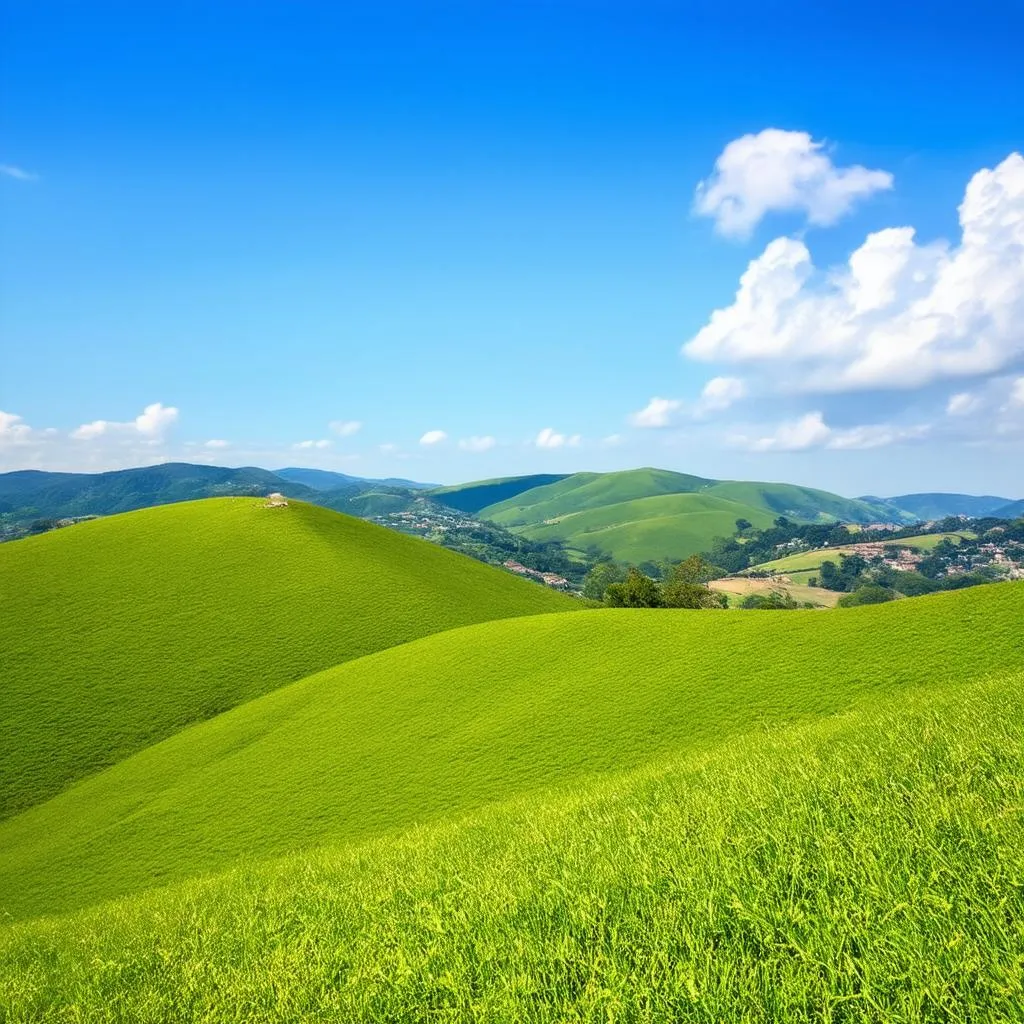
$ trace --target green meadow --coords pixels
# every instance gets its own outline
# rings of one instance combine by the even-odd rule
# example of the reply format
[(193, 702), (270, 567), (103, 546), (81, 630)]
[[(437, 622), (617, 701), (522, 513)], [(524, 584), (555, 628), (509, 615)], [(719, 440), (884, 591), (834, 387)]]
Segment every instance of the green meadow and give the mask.
[(1020, 673), (999, 680), (911, 694), (799, 726), (740, 733), (710, 751), (670, 758), (635, 772), (528, 798), (386, 839), (257, 863), (60, 918), (44, 918), (0, 929), (0, 1009), (10, 1020), (118, 1021), (554, 1021), (835, 1022), (1013, 1021), (1024, 1015), (1024, 815), (1024, 722)]
[[(479, 517), (493, 521), (532, 540), (558, 540), (578, 550), (593, 547), (617, 560), (634, 563), (684, 557), (710, 548), (715, 538), (733, 536), (737, 519), (746, 519), (756, 527), (766, 527), (781, 514), (796, 520), (870, 522), (879, 512), (862, 502), (818, 490), (793, 485), (712, 480), (669, 471), (648, 468), (610, 473), (579, 473), (539, 486), (529, 487), (475, 512)], [(512, 486), (513, 481), (501, 481), (502, 486)]]
[(437, 547), (319, 507), (294, 501), (285, 508), (266, 508), (264, 499), (220, 498), (157, 507), (97, 520), (0, 546), (0, 585), (3, 589), (0, 641), (4, 665), (0, 712), (7, 736), (18, 740), (0, 745), (0, 818), (44, 800), (82, 778), (182, 729), (324, 668), (448, 628), (494, 618), (575, 607), (568, 598)]
[(1024, 651), (1024, 583), (1007, 583), (854, 609), (778, 613), (593, 608), (424, 542), (301, 503), (270, 510), (260, 500), (220, 499), (130, 513), (0, 547), (5, 593), (4, 649), (19, 658), (3, 689), (5, 720), (15, 723), (1, 761), (9, 816), (0, 823), (0, 1021), (422, 1021), (970, 1022), (1019, 1020), (1024, 1010)]

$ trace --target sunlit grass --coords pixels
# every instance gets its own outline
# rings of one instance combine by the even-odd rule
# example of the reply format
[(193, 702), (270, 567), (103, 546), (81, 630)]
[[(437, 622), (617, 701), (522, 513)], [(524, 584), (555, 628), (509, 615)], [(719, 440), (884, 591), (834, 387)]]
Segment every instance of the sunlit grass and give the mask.
[(258, 864), (62, 918), (33, 921), (0, 930), (0, 1016), (16, 1021), (453, 1021), (932, 1022), (1011, 1022), (1024, 1015), (1024, 709), (1019, 672), (1002, 680), (916, 693), (803, 726), (738, 734), (710, 752), (686, 755), (597, 783), (544, 794), (380, 841)]

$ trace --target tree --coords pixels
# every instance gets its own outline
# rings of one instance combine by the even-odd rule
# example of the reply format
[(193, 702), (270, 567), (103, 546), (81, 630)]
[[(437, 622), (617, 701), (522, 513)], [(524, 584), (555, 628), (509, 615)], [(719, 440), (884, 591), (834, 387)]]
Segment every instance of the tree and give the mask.
[(594, 600), (603, 600), (607, 589), (610, 585), (624, 582), (627, 576), (625, 567), (614, 562), (600, 562), (591, 569), (585, 577), (582, 591), (584, 597)]
[(716, 568), (700, 555), (693, 555), (674, 566), (662, 589), (662, 600), (667, 607), (696, 609), (717, 608), (727, 607), (728, 598), (711, 590), (706, 584), (718, 574)]
[(838, 602), (838, 606), (844, 608), (862, 605), (883, 603), (894, 600), (897, 596), (894, 591), (876, 584), (869, 583), (860, 586), (855, 590), (841, 598)]
[(662, 606), (661, 590), (657, 583), (635, 568), (630, 568), (624, 582), (610, 584), (605, 591), (605, 601), (611, 607), (653, 608)]
[(735, 522), (737, 532), (741, 533), (746, 530), (752, 529), (753, 525), (750, 521), (744, 518), (738, 518)]
[(740, 609), (769, 610), (793, 610), (799, 607), (799, 603), (784, 590), (774, 589), (764, 593), (755, 593), (747, 595), (740, 603)]

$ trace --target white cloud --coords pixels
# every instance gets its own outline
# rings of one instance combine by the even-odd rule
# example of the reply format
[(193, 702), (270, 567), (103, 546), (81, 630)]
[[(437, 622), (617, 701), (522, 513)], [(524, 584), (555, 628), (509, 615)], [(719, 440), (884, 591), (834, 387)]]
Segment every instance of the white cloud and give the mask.
[(622, 437), (620, 434), (614, 433), (603, 438), (601, 443), (605, 446), (610, 447), (614, 447), (620, 445), (622, 442)]
[(821, 411), (812, 411), (794, 420), (781, 423), (771, 434), (753, 439), (738, 436), (735, 440), (741, 445), (757, 452), (783, 451), (792, 452), (823, 447), (836, 450), (861, 450), (881, 447), (901, 441), (919, 439), (927, 435), (929, 429), (925, 426), (901, 427), (886, 424), (866, 425), (843, 429), (834, 429), (828, 426)]
[(631, 414), (628, 418), (629, 423), (635, 427), (642, 428), (662, 428), (670, 426), (677, 413), (682, 409), (683, 403), (678, 400), (656, 397), (652, 397), (644, 408)]
[(325, 449), (331, 446), (332, 442), (327, 439), (310, 439), (295, 443), (292, 448), (305, 450), (314, 449)]
[(394, 443), (383, 443), (378, 446), (380, 451), (385, 454), (393, 454), (398, 452), (399, 446)]
[(727, 236), (746, 238), (766, 214), (772, 211), (803, 211), (811, 225), (831, 225), (847, 213), (858, 199), (892, 188), (893, 176), (887, 172), (858, 166), (836, 167), (824, 149), (824, 143), (813, 141), (808, 133), (770, 128), (735, 139), (727, 145), (716, 161), (713, 175), (698, 185), (694, 204), (696, 213), (714, 218), (717, 232)]
[(344, 437), (352, 436), (360, 430), (363, 425), (361, 421), (353, 420), (337, 420), (329, 422), (329, 427), (332, 432), (339, 436)]
[(223, 449), (230, 446), (230, 442), (222, 439), (212, 439), (205, 442), (205, 447), (212, 449)]
[(422, 445), (429, 446), (437, 444), (447, 439), (447, 433), (442, 430), (430, 430), (423, 434), (418, 442)]
[(823, 445), (829, 438), (832, 432), (825, 423), (821, 412), (810, 412), (798, 419), (780, 424), (773, 434), (755, 440), (750, 446), (754, 451), (796, 451)]
[(38, 180), (38, 175), (14, 165), (4, 164), (0, 164), (0, 175), (2, 175), (16, 180), (28, 182)]
[(980, 406), (980, 399), (975, 395), (969, 392), (963, 392), (951, 395), (946, 407), (946, 415), (955, 416), (965, 416), (975, 411)]
[(20, 415), (5, 412), (0, 409), (0, 445), (4, 446), (25, 443), (30, 439), (33, 433), (32, 428), (24, 422)]
[(484, 452), (494, 447), (496, 443), (496, 439), (492, 436), (474, 436), (459, 440), (458, 445), (460, 449), (471, 452), (478, 453)]
[(721, 411), (725, 410), (747, 395), (747, 387), (744, 381), (738, 378), (721, 376), (710, 379), (703, 389), (696, 408), (698, 414)]
[(874, 388), (914, 388), (938, 379), (986, 375), (1004, 368), (1024, 355), (1024, 157), (1014, 152), (995, 168), (978, 171), (968, 184), (959, 212), (963, 238), (956, 247), (943, 242), (919, 246), (910, 227), (890, 228), (871, 234), (845, 265), (823, 274), (816, 270), (804, 243), (790, 238), (777, 238), (747, 267), (732, 305), (715, 311), (708, 322), (682, 349), (691, 358), (736, 363), (758, 362), (776, 369), (784, 389), (834, 391)]
[(553, 428), (548, 427), (542, 429), (538, 434), (535, 440), (535, 445), (540, 448), (559, 448), (564, 446), (577, 447), (582, 441), (581, 435), (577, 434), (569, 436), (556, 432)]
[(147, 405), (142, 413), (133, 420), (125, 422), (98, 420), (79, 426), (70, 435), (74, 440), (89, 441), (103, 436), (116, 435), (138, 435), (152, 443), (159, 443), (168, 429), (178, 420), (179, 410), (174, 407), (167, 407), (158, 402)]
[(1016, 379), (1012, 384), (1009, 397), (1009, 404), (1012, 406), (1024, 406), (1024, 376)]

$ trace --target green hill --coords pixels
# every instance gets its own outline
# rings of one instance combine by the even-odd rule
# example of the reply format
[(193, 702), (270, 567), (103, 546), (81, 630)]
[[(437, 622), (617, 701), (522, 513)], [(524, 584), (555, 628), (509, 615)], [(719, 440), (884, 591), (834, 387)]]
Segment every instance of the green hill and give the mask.
[(637, 768), (667, 756), (707, 749), (741, 733), (814, 719), (858, 707), (888, 694), (902, 695), (1023, 667), (1018, 628), (1024, 609), (1024, 584), (1003, 584), (887, 605), (829, 612), (735, 613), (604, 610), (503, 620), (441, 633), (341, 665), (243, 704), (157, 744), (0, 825), (0, 910), (18, 917), (66, 910), (233, 865), (241, 858), (264, 858), (316, 846), (374, 839), (416, 825), (460, 815), (537, 789), (585, 783), (597, 774)]
[(451, 627), (502, 617), (575, 607), (571, 599), (433, 545), (321, 508), (292, 501), (286, 508), (266, 508), (263, 499), (225, 498), (163, 506), (94, 521), (0, 546), (0, 579), (3, 590), (0, 641), (4, 666), (0, 708), (6, 739), (0, 746), (0, 813), (5, 816), (53, 795), (78, 780), (180, 730), (324, 668)]
[[(529, 489), (480, 510), (478, 515), (534, 539), (558, 540), (575, 547), (595, 546), (600, 552), (622, 561), (638, 562), (682, 557), (710, 548), (715, 536), (732, 536), (737, 518), (745, 518), (756, 526), (766, 526), (779, 515), (806, 521), (867, 523), (879, 517), (878, 509), (858, 500), (847, 499), (824, 491), (794, 485), (712, 480), (673, 472), (648, 468), (614, 473), (579, 473), (547, 485)], [(590, 519), (579, 515), (590, 511)]]
[(757, 527), (769, 527), (774, 517), (763, 510), (704, 493), (666, 494), (620, 502), (572, 513), (542, 524), (519, 527), (517, 532), (533, 541), (558, 540), (582, 551), (594, 546), (622, 561), (637, 564), (666, 557), (666, 552), (675, 552), (674, 557), (683, 557), (709, 548), (714, 537), (734, 534), (736, 519), (745, 518)]
[(741, 732), (711, 751), (684, 754), (629, 774), (507, 803), (466, 818), (340, 849), (306, 851), (60, 918), (45, 918), (0, 929), (0, 1016), (12, 1020), (205, 1021), (563, 1020), (818, 1021), (1007, 1021), (1020, 1019), (1024, 856), (1024, 710), (1020, 673), (991, 682), (926, 690), (785, 730)]
[(487, 506), (510, 498), (525, 491), (562, 480), (566, 475), (546, 474), (536, 474), (527, 476), (499, 478), (460, 485), (434, 488), (429, 492), (429, 496), (440, 503), (473, 516)]

